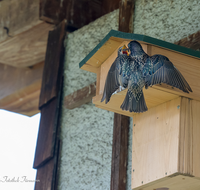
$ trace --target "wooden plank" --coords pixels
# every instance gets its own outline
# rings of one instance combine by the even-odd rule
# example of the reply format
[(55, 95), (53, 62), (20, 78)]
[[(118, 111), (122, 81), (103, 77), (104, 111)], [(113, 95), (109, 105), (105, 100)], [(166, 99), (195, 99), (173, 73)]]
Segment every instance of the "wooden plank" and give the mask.
[(35, 115), (35, 114), (39, 112), (38, 106), (39, 102), (39, 98), (41, 86), (41, 80), (39, 80), (35, 82), (34, 83), (23, 88), (18, 90), (12, 94), (7, 96), (4, 98), (0, 100), (0, 108), (3, 109), (14, 112), (29, 116)]
[(128, 142), (129, 122), (129, 117), (115, 113), (114, 116), (113, 136), (112, 158), (111, 173), (111, 184), (110, 189), (113, 190), (122, 190), (126, 189), (127, 173), (127, 166), (128, 146)]
[(65, 108), (69, 109), (73, 109), (91, 101), (93, 96), (95, 96), (96, 92), (96, 83), (93, 83), (81, 89), (76, 91), (73, 93), (69, 95), (65, 96), (64, 100), (64, 104)]
[(180, 40), (174, 43), (177, 45), (183, 46), (194, 50), (200, 50), (200, 31), (199, 31), (195, 33), (190, 35), (187, 37)]
[(29, 0), (17, 0), (19, 1), (13, 0), (5, 0), (0, 2), (0, 16), (1, 20), (0, 25), (0, 43), (11, 38), (11, 37), (8, 36), (7, 31), (3, 28), (6, 27), (9, 29), (9, 35), (11, 36), (15, 36), (27, 30), (40, 23), (42, 22), (39, 19), (39, 0), (33, 0), (35, 1)]
[(45, 21), (52, 22), (50, 23), (56, 24), (60, 23), (64, 18), (68, 21), (67, 25), (67, 29), (68, 31), (72, 31), (75, 29), (81, 28), (83, 26), (88, 24), (93, 21), (102, 16), (102, 2), (99, 0), (94, 1), (84, 0), (85, 1), (79, 0), (69, 0), (71, 1), (65, 0), (60, 1), (54, 0), (41, 0), (40, 7), (40, 18)]
[(9, 65), (17, 67), (24, 67), (31, 66), (42, 61), (44, 61), (46, 49), (47, 39), (49, 30), (51, 30), (53, 26), (46, 23), (41, 23), (36, 26), (35, 26), (28, 30), (16, 36), (11, 38), (8, 40), (1, 43), (0, 44), (0, 63)]
[(180, 120), (181, 124), (180, 140), (179, 145), (180, 143), (179, 154), (179, 169), (181, 173), (186, 173), (186, 174), (200, 178), (200, 169), (199, 171), (200, 161), (199, 148), (198, 144), (200, 143), (199, 134), (200, 136), (200, 131), (199, 126), (200, 120), (199, 116), (200, 108), (200, 102), (198, 101), (185, 98), (182, 98), (181, 105), (181, 116)]
[(162, 104), (156, 107), (149, 109), (149, 111), (144, 113), (134, 115), (133, 120), (133, 131), (132, 154), (132, 189), (141, 189), (143, 185), (148, 184), (157, 180), (174, 174), (178, 172), (178, 155), (179, 135), (180, 113), (180, 109), (178, 109), (180, 105), (181, 97)]
[(45, 164), (46, 164), (46, 162), (54, 156), (55, 141), (57, 126), (58, 111), (57, 110), (59, 103), (59, 99), (58, 98), (54, 98), (49, 102), (45, 105), (45, 106), (41, 108), (41, 116), (39, 129), (38, 136), (37, 144), (35, 154), (35, 158), (33, 167), (35, 168), (35, 169), (40, 167)]
[(191, 130), (192, 142), (190, 144), (192, 147), (193, 154), (191, 155), (189, 155), (192, 163), (194, 165), (190, 166), (192, 165), (189, 166), (192, 167), (192, 172), (193, 176), (200, 178), (200, 169), (199, 171), (200, 165), (200, 156), (199, 152), (200, 152), (199, 148), (200, 140), (199, 135), (200, 137), (200, 126), (199, 128), (200, 120), (199, 114), (200, 112), (200, 101), (192, 100), (191, 103), (191, 111), (190, 126), (192, 126), (190, 132)]
[[(93, 97), (93, 103), (98, 107), (103, 107), (104, 109), (125, 115), (130, 116), (128, 117), (132, 117), (137, 113), (122, 110), (120, 107), (125, 98), (126, 92), (127, 94), (127, 89), (113, 95), (109, 102), (106, 105), (105, 102), (101, 102), (102, 94)], [(143, 91), (145, 99), (148, 109), (149, 109), (163, 103), (168, 101), (180, 97), (176, 95), (156, 89), (152, 88), (149, 88), (147, 91), (144, 87)]]
[(183, 175), (179, 175), (177, 172), (177, 175), (173, 176), (166, 177), (162, 180), (156, 181), (157, 182), (152, 182), (151, 185), (143, 185), (138, 188), (133, 189), (136, 190), (171, 190), (199, 190), (200, 185), (200, 181), (198, 178), (190, 177)]
[(119, 13), (119, 31), (131, 33), (133, 32), (133, 15), (134, 13), (133, 9), (134, 11), (135, 0), (122, 0), (121, 2), (120, 0)]
[(6, 97), (9, 96), (18, 91), (25, 88), (30, 85), (39, 80), (41, 80), (42, 76), (43, 69), (44, 65), (44, 62), (40, 62), (42, 63), (39, 63), (30, 68), (17, 68), (12, 66), (6, 65), (0, 63), (0, 89), (4, 89), (0, 91), (0, 100), (1, 100)]
[(65, 35), (65, 28), (66, 22), (65, 20), (54, 30), (49, 32), (49, 34), (47, 48), (43, 76), (42, 81), (42, 85), (40, 97), (39, 106), (40, 107), (47, 103), (48, 101), (57, 96), (58, 90), (60, 86), (61, 82), (62, 74), (62, 68), (64, 56), (64, 46), (63, 42)]
[(132, 189), (137, 190), (141, 189), (146, 190), (158, 189), (162, 187), (165, 187), (171, 190), (183, 190), (181, 189), (190, 190), (196, 190), (200, 188), (200, 169), (199, 171), (200, 163), (199, 147), (200, 139), (199, 140), (200, 133), (199, 124), (200, 120), (199, 116), (200, 106), (200, 101), (193, 100), (182, 97), (181, 98), (175, 99), (158, 106), (150, 109), (149, 111), (142, 114), (136, 114), (133, 118), (133, 139), (132, 174)]
[(179, 151), (179, 172), (188, 174), (189, 175), (193, 175), (193, 158), (192, 160), (193, 154), (193, 147), (192, 143), (193, 139), (193, 129), (191, 121), (192, 116), (193, 117), (191, 113), (191, 100), (187, 98), (183, 98), (181, 99), (180, 110), (180, 124)]
[(52, 159), (48, 161), (45, 165), (38, 169), (37, 170), (36, 180), (34, 190), (52, 190), (53, 186), (52, 180), (53, 181), (54, 165), (55, 165), (54, 163), (54, 159)]
[(106, 0), (102, 0), (102, 15), (109, 13), (119, 8), (119, 6), (120, 0), (108, 0), (110, 1)]

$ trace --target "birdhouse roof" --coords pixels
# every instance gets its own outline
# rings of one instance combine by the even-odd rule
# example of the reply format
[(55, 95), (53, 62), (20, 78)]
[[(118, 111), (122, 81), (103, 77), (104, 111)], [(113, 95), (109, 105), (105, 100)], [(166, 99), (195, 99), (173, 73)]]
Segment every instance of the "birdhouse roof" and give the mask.
[(124, 42), (129, 42), (133, 40), (136, 40), (144, 44), (148, 44), (173, 51), (182, 54), (199, 59), (200, 59), (200, 52), (171, 43), (154, 38), (148, 36), (137, 34), (130, 33), (126, 33), (114, 30), (111, 30), (91, 52), (79, 63), (79, 67), (85, 70), (91, 71), (96, 73), (97, 69), (114, 51), (119, 48), (119, 44), (120, 45)]

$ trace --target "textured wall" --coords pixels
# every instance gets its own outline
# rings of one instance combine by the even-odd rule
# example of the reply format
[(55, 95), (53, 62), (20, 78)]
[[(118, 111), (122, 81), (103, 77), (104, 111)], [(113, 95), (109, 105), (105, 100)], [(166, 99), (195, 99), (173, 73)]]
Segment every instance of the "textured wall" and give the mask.
[(100, 18), (86, 26), (68, 35), (68, 38), (65, 43), (66, 43), (66, 47), (65, 68), (65, 95), (67, 95), (73, 92), (86, 86), (95, 81), (96, 81), (96, 74), (92, 73), (79, 69), (79, 64), (96, 45), (106, 36), (108, 32), (112, 29), (118, 30), (118, 23), (119, 11), (117, 10)]
[(200, 0), (136, 0), (135, 11), (134, 29), (134, 33), (147, 35), (162, 40), (173, 43), (187, 36), (200, 30)]
[[(111, 159), (112, 153), (113, 116), (115, 115), (111, 112), (97, 108), (91, 103), (80, 106), (82, 107), (71, 110), (63, 109), (62, 116), (61, 137), (63, 141), (63, 144), (61, 156), (61, 164), (59, 186), (59, 190), (106, 190), (110, 190)], [(117, 30), (118, 26), (118, 19), (119, 15), (118, 11), (115, 11), (107, 15), (106, 15), (92, 23), (68, 35), (68, 39), (65, 41), (66, 45), (65, 66), (64, 95), (67, 95), (90, 84), (96, 80), (96, 75), (79, 69), (79, 62), (102, 40), (111, 29)]]
[[(113, 123), (113, 113), (96, 108), (91, 102), (73, 110), (63, 109), (62, 118), (62, 135), (63, 145), (61, 159), (61, 168), (60, 175), (59, 190), (74, 190), (78, 189), (83, 190), (106, 190), (110, 189), (111, 158)], [(134, 24), (134, 33), (143, 34), (173, 43), (191, 34), (200, 30), (200, 0), (136, 0)], [(64, 95), (67, 95), (90, 84), (96, 80), (96, 75), (79, 69), (79, 63), (100, 41), (111, 29), (118, 30), (118, 10), (111, 13), (68, 35), (66, 42), (65, 73)], [(131, 190), (131, 173), (132, 133), (132, 119), (131, 119), (129, 140), (129, 144), (127, 190)]]
[(91, 103), (82, 106), (78, 108), (71, 110), (64, 110), (63, 114), (62, 129), (62, 136), (63, 144), (62, 149), (61, 160), (60, 183), (59, 190), (91, 190), (110, 190), (111, 159), (112, 155), (112, 144), (113, 122), (113, 113), (108, 111), (102, 110), (96, 107)]

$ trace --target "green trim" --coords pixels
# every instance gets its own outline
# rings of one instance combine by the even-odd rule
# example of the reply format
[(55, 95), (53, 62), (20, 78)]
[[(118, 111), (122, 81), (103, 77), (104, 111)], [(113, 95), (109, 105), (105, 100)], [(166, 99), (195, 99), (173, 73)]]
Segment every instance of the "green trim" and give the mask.
[(167, 42), (157, 39), (147, 36), (138, 34), (126, 33), (114, 30), (111, 30), (104, 38), (89, 54), (79, 63), (79, 67), (81, 68), (99, 49), (103, 46), (105, 42), (109, 40), (110, 37), (116, 37), (125, 39), (142, 41), (154, 45), (167, 49), (168, 49), (184, 54), (198, 58), (200, 58), (200, 52), (187, 48)]

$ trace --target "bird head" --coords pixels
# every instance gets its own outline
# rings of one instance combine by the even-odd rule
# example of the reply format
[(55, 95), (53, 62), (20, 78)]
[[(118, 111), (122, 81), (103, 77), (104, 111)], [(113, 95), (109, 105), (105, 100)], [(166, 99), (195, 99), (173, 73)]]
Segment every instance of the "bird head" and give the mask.
[(125, 54), (129, 56), (129, 50), (125, 45), (121, 47), (120, 47), (118, 51), (118, 55), (120, 55)]
[(129, 54), (132, 56), (139, 56), (145, 54), (145, 53), (142, 47), (139, 42), (138, 42), (134, 40), (135, 41), (131, 41), (128, 45), (128, 47), (131, 53)]

